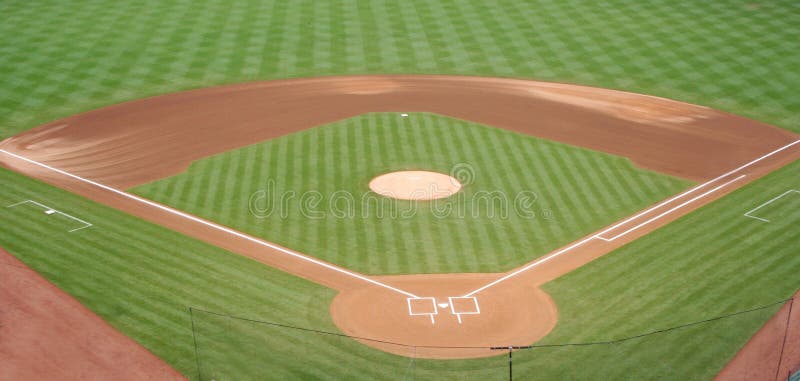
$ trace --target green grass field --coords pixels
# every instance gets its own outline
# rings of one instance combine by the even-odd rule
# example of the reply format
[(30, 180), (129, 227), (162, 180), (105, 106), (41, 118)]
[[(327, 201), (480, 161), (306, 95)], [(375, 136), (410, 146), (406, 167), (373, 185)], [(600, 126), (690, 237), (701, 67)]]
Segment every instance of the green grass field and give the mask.
[[(335, 1), (140, 1), (0, 1), (0, 139), (51, 120), (110, 104), (185, 89), (263, 79), (363, 73), (433, 73), (519, 77), (593, 85), (662, 96), (721, 109), (800, 132), (800, 70), (800, 6), (794, 1), (566, 1)], [(0, 245), (189, 377), (198, 379), (187, 306), (287, 324), (336, 331), (327, 312), (333, 291), (204, 244), (0, 168), (0, 201), (2, 206), (31, 198), (94, 223), (92, 228), (67, 234), (61, 221), (32, 208), (0, 208)], [(796, 163), (545, 286), (559, 307), (560, 323), (544, 343), (607, 339), (701, 319), (786, 298), (799, 286), (797, 209), (772, 210), (768, 224), (741, 215), (789, 188), (799, 189)], [(376, 379), (506, 379), (505, 358), (463, 361), (415, 361), (379, 352), (349, 340), (270, 328), (242, 321), (201, 315), (197, 317), (203, 379), (226, 377)], [(515, 374), (522, 379), (710, 379), (777, 307), (722, 321), (614, 345), (537, 349), (515, 354)]]
[[(432, 114), (410, 114), (405, 119), (394, 113), (364, 115), (275, 139), (197, 161), (184, 173), (133, 189), (135, 193), (354, 270), (372, 274), (482, 272), (499, 272), (509, 270), (636, 212), (687, 187), (690, 182), (637, 168), (624, 158)], [(378, 174), (407, 169), (419, 169), (450, 173), (468, 183), (455, 197), (435, 202), (394, 201), (371, 193), (367, 183)], [(253, 213), (248, 204), (254, 194), (269, 197), (273, 202), (268, 214), (263, 200)], [(318, 191), (319, 205), (303, 209), (302, 195)], [(516, 202), (518, 194), (534, 199), (532, 207), (521, 208)], [(280, 201), (291, 192), (298, 196), (288, 201)]]
[(588, 0), (497, 1), (467, 0), (411, 0), (400, 3), (389, 0), (358, 1), (354, 0), (239, 1), (234, 4), (225, 1), (151, 0), (138, 2), (33, 0), (24, 2), (0, 1), (0, 134), (2, 138), (53, 119), (110, 104), (183, 89), (254, 80), (325, 75), (373, 73), (435, 73), (518, 77), (586, 84), (669, 97), (721, 109), (800, 131), (800, 100), (793, 91), (800, 87), (800, 38), (800, 4), (791, 0), (754, 2), (742, 0), (699, 2), (691, 0), (667, 1), (616, 0), (599, 2)]

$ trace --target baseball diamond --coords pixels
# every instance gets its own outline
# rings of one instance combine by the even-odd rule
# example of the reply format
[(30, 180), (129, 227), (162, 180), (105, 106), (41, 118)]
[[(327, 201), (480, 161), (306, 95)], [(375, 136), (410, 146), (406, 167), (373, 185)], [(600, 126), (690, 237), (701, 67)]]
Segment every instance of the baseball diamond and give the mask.
[(800, 317), (795, 301), (800, 292), (800, 108), (792, 91), (798, 84), (800, 7), (792, 3), (526, 2), (381, 1), (197, 3), (178, 0), (133, 5), (90, 1), (70, 4), (1, 4), (0, 68), (0, 190), (0, 379), (185, 379), (210, 380), (317, 379), (653, 379), (788, 380), (800, 373)]

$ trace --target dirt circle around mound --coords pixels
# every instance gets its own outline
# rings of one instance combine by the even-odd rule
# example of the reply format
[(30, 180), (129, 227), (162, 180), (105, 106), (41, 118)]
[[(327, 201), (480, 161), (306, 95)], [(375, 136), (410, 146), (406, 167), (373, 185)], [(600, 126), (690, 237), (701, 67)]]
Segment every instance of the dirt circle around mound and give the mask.
[(386, 173), (373, 178), (369, 183), (369, 188), (376, 193), (385, 197), (404, 200), (414, 200), (419, 201), (439, 199), (450, 197), (461, 190), (462, 185), (457, 179), (445, 174), (431, 171), (415, 170), (408, 171), (398, 171)]

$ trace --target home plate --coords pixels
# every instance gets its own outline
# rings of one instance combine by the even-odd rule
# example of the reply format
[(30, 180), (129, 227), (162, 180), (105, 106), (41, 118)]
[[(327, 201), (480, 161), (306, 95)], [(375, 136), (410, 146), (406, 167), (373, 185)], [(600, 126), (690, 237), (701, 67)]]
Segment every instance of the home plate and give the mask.
[(447, 303), (438, 303), (438, 306), (441, 308), (446, 308), (450, 305)]

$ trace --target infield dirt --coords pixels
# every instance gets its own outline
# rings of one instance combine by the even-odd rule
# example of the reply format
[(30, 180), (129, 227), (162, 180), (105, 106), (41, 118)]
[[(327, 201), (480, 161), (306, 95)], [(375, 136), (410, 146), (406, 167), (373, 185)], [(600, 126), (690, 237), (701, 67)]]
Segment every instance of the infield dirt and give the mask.
[[(356, 76), (285, 80), (218, 87), (173, 94), (121, 104), (61, 119), (3, 141), (0, 149), (118, 189), (126, 189), (181, 172), (194, 161), (218, 153), (367, 112), (432, 112), (627, 157), (639, 166), (667, 174), (703, 182), (796, 141), (797, 135), (762, 123), (707, 108), (649, 96), (578, 86), (509, 79), (439, 76)], [(428, 316), (409, 316), (405, 297), (328, 267), (311, 263), (208, 226), (6, 154), (0, 156), (0, 165), (48, 182), (94, 200), (340, 291), (331, 306), (332, 318), (344, 333), (354, 336), (376, 338), (417, 346), (483, 347), (479, 348), (424, 348), (417, 351), (417, 357), (454, 358), (491, 356), (488, 345), (527, 345), (546, 335), (556, 323), (556, 305), (538, 286), (572, 270), (800, 157), (798, 146), (793, 146), (753, 165), (709, 182), (698, 199), (668, 201), (608, 231), (609, 241), (588, 236), (545, 263), (532, 263), (505, 274), (452, 274), (369, 277), (423, 296), (442, 298), (464, 295), (498, 279), (504, 281), (479, 292), (480, 315), (464, 315), (461, 323), (445, 309), (432, 325)], [(363, 343), (388, 351), (409, 356), (407, 347), (369, 341)]]

